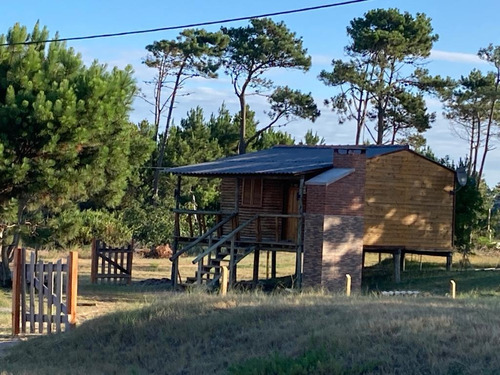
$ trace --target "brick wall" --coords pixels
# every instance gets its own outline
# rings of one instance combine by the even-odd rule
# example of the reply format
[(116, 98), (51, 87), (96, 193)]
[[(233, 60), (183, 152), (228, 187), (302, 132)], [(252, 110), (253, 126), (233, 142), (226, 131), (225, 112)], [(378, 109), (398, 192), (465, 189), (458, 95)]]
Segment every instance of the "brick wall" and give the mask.
[(352, 287), (359, 290), (361, 286), (364, 222), (365, 177), (366, 173), (366, 156), (363, 150), (349, 151), (345, 152), (334, 150), (334, 168), (355, 168), (353, 173), (327, 186), (321, 185), (307, 185), (307, 203), (305, 219), (304, 254), (304, 286), (322, 286), (332, 290), (340, 290), (345, 288), (345, 274), (350, 273), (352, 280)]
[(324, 218), (323, 214), (306, 213), (304, 216), (304, 244), (303, 267), (303, 287), (312, 287), (321, 285), (322, 271), (323, 232)]
[(363, 247), (364, 219), (360, 216), (325, 215), (323, 229), (323, 245), (321, 269), (321, 285), (331, 290), (343, 290), (345, 287), (345, 275), (350, 273), (351, 277), (353, 290), (360, 289), (361, 285), (362, 257)]

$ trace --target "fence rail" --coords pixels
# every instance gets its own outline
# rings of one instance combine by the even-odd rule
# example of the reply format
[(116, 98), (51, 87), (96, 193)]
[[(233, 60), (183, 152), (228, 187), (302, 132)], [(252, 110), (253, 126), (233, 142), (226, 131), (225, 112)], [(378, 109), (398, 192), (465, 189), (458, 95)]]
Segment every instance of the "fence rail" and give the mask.
[(63, 327), (67, 330), (76, 323), (77, 289), (78, 263), (78, 252), (70, 252), (65, 264), (61, 258), (55, 263), (45, 263), (41, 260), (37, 262), (35, 252), (30, 252), (29, 264), (25, 262), (27, 253), (25, 249), (16, 249), (14, 255), (14, 268), (12, 302), (12, 334), (27, 333), (29, 327), (29, 333), (60, 332)]
[(107, 246), (104, 242), (94, 239), (92, 243), (92, 254), (91, 277), (91, 283), (97, 283), (98, 279), (109, 282), (125, 282), (130, 285), (132, 278), (133, 244), (120, 248)]

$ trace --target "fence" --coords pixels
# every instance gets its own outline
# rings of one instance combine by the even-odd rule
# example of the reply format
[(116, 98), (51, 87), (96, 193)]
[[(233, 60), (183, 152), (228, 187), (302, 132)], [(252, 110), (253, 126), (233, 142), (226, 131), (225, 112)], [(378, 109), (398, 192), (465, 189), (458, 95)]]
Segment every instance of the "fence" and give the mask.
[(132, 279), (133, 243), (125, 247), (120, 248), (112, 247), (108, 247), (104, 242), (94, 239), (92, 243), (92, 254), (91, 277), (91, 282), (96, 284), (98, 279), (105, 280), (108, 282), (125, 282), (130, 284)]
[(63, 327), (67, 330), (76, 324), (78, 261), (78, 252), (70, 252), (65, 265), (61, 259), (54, 263), (45, 263), (41, 260), (36, 262), (35, 252), (30, 252), (30, 262), (26, 264), (26, 249), (16, 249), (14, 255), (13, 291), (12, 296), (12, 334), (27, 333), (27, 327), (29, 323), (29, 332), (47, 333), (60, 332)]

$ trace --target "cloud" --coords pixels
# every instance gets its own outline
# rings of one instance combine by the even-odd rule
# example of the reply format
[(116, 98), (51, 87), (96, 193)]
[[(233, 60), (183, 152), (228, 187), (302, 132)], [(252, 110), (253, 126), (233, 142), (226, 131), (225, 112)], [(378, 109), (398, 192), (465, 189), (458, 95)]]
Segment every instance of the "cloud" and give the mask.
[(325, 55), (313, 55), (311, 56), (312, 60), (312, 63), (315, 65), (323, 65), (330, 66), (332, 62), (333, 58), (333, 57)]
[(444, 61), (456, 63), (461, 63), (482, 64), (486, 64), (486, 62), (480, 59), (476, 54), (457, 52), (452, 52), (436, 50), (432, 50), (431, 53), (430, 58), (434, 60)]

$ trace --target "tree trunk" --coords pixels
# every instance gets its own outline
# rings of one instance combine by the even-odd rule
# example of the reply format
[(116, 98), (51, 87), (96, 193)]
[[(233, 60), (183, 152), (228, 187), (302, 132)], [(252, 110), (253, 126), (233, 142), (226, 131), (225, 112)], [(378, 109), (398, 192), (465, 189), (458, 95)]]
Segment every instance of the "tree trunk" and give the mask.
[[(176, 79), (171, 96), (169, 108), (167, 116), (166, 123), (165, 131), (161, 139), (159, 155), (154, 174), (153, 187), (153, 198), (156, 198), (158, 195), (158, 189), (160, 168), (163, 166), (164, 157), (167, 140), (172, 117), (173, 109), (174, 108), (177, 91), (179, 90), (180, 86), (181, 79), (186, 61), (185, 59), (177, 74)], [(153, 201), (156, 202), (156, 200)]]
[(238, 153), (241, 154), (245, 154), (247, 145), (245, 140), (246, 134), (246, 103), (244, 93), (241, 93), (241, 95), (239, 95), (240, 109), (240, 128)]
[(383, 145), (384, 127), (384, 118), (385, 116), (384, 109), (380, 101), (377, 105), (377, 145)]
[(11, 272), (9, 266), (9, 246), (4, 246), (4, 235), (5, 229), (1, 227), (0, 232), (0, 247), (1, 251), (0, 274), (0, 285), (3, 287), (11, 287), (12, 283), (12, 277)]

